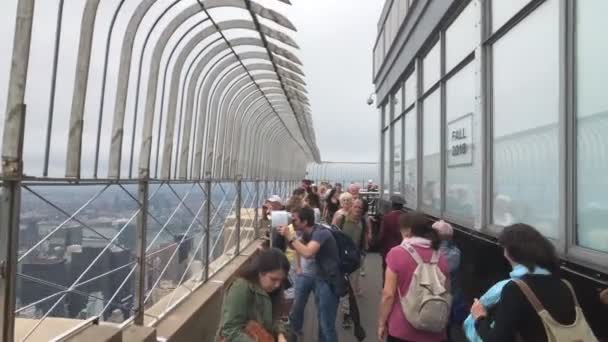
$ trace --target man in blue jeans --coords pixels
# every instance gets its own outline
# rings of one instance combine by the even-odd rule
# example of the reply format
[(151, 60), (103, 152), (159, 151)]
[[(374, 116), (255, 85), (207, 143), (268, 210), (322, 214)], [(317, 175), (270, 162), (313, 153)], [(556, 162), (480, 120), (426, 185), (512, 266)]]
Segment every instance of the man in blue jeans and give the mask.
[(297, 256), (299, 257), (296, 266), (296, 274), (297, 272), (294, 288), (295, 296), (292, 308), (289, 316), (293, 335), (291, 341), (297, 341), (297, 337), (302, 335), (302, 331), (304, 322), (304, 312), (310, 293), (314, 291), (315, 277), (315, 271), (314, 258), (306, 258)]
[[(309, 207), (304, 207), (292, 213), (292, 219), (295, 230), (302, 232), (302, 237), (298, 238), (296, 234), (285, 227), (279, 228), (279, 233), (284, 236), (291, 246), (304, 258), (314, 258), (314, 270), (313, 274), (315, 299), (319, 326), (319, 334), (318, 341), (323, 342), (334, 342), (338, 341), (335, 327), (339, 298), (334, 292), (330, 279), (340, 278), (340, 272), (338, 263), (339, 257), (337, 244), (330, 230), (314, 224), (314, 210)], [(296, 324), (302, 324), (296, 319)]]

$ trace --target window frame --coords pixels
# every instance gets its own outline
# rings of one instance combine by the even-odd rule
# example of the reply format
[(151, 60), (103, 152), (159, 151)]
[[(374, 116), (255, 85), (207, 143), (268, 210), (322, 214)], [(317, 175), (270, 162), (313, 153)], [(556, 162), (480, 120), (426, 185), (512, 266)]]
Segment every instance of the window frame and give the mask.
[[(557, 150), (559, 163), (558, 178), (558, 208), (557, 239), (550, 239), (563, 260), (576, 263), (595, 271), (608, 272), (608, 253), (578, 246), (577, 177), (577, 130), (576, 103), (577, 99), (576, 76), (576, 14), (577, 2), (560, 0), (532, 0), (510, 18), (499, 28), (492, 33), (491, 1), (471, 0), (453, 5), (440, 24), (435, 28), (396, 84), (403, 86), (401, 114), (394, 113), (393, 119), (402, 119), (402, 167), (401, 176), (405, 177), (405, 149), (406, 137), (405, 116), (416, 115), (416, 203), (407, 203), (406, 208), (421, 211), (431, 216), (443, 218), (461, 226), (472, 234), (489, 241), (498, 236), (505, 227), (492, 224), (493, 212), (494, 174), (493, 158), (494, 150), (494, 104), (493, 45), (548, 1), (558, 1), (559, 17), (557, 26), (559, 60), (558, 117), (558, 142)], [(480, 73), (475, 78), (479, 88), (477, 104), (480, 125), (479, 150), (474, 156), (476, 162), (481, 159), (477, 169), (481, 177), (477, 184), (479, 195), (472, 221), (457, 217), (446, 212), (447, 163), (446, 138), (447, 121), (446, 85), (448, 81), (470, 63), (475, 63), (475, 70)], [(422, 205), (422, 192), (424, 160), (423, 149), (423, 101), (436, 90), (440, 91), (441, 125), (441, 208), (440, 212)], [(481, 7), (479, 20), (481, 25), (479, 45), (450, 70), (446, 70), (445, 32), (470, 2), (475, 2)], [(423, 59), (439, 40), (441, 47), (441, 74), (439, 80), (423, 92)], [(415, 94), (412, 104), (405, 106), (405, 97), (409, 96), (404, 81), (415, 74)], [(405, 179), (402, 179), (402, 192), (405, 186)], [(386, 125), (381, 131), (385, 133)]]
[[(486, 206), (484, 213), (485, 218), (481, 231), (495, 237), (499, 236), (505, 227), (493, 223), (494, 172), (494, 108), (493, 45), (548, 1), (559, 1), (560, 11), (560, 18), (558, 18), (558, 28), (557, 33), (560, 37), (558, 48), (560, 52), (559, 61), (560, 69), (558, 78), (562, 84), (564, 77), (565, 61), (563, 57), (564, 46), (562, 38), (565, 23), (563, 1), (557, 0), (532, 0), (504, 24), (494, 32), (492, 32), (491, 10), (491, 2), (484, 2), (486, 7), (481, 11), (484, 16), (482, 31), (483, 37), (484, 61), (484, 82), (483, 88), (485, 103), (484, 108), (485, 112), (484, 117), (486, 121), (484, 127), (483, 141), (486, 148), (485, 163), (486, 167), (484, 195), (484, 202)], [(560, 85), (559, 93), (560, 97), (558, 105), (558, 159), (560, 163), (558, 170), (558, 233), (556, 239), (548, 238), (554, 245), (560, 254), (566, 255), (565, 200), (565, 158), (566, 143), (564, 138), (565, 122), (564, 87)]]
[[(564, 47), (562, 54), (565, 60), (564, 65), (563, 90), (565, 94), (562, 99), (564, 110), (563, 114), (565, 123), (564, 136), (566, 159), (571, 159), (571, 163), (565, 162), (566, 177), (565, 182), (564, 204), (565, 240), (566, 255), (573, 261), (583, 264), (592, 264), (594, 268), (608, 271), (608, 253), (584, 247), (578, 244), (578, 143), (577, 95), (578, 96), (576, 59), (577, 53), (577, 2), (566, 2), (561, 5), (561, 13), (564, 18), (565, 24), (560, 32)], [(572, 196), (567, 196), (568, 192)]]

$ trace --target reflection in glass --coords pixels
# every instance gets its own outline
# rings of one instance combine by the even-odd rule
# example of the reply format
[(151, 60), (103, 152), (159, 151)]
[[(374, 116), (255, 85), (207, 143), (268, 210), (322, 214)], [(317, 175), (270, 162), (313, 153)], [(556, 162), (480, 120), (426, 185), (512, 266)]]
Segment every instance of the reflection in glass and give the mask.
[(440, 148), (441, 133), (440, 120), (440, 91), (436, 90), (424, 100), (423, 105), (423, 166), (422, 192), (423, 196), (422, 201), (423, 205), (437, 211), (440, 211), (441, 199), (441, 174), (440, 169), (441, 165)]
[(558, 27), (559, 9), (557, 0), (549, 0), (536, 9), (533, 13), (494, 44), (494, 61), (493, 65), (494, 79), (494, 130), (493, 163), (494, 176), (493, 223), (504, 226), (514, 222), (522, 222), (532, 225), (548, 237), (557, 238), (559, 217), (558, 212), (559, 185), (558, 176), (558, 166), (559, 70)]
[(382, 128), (385, 128), (389, 122), (389, 118), (390, 114), (388, 110), (388, 107), (385, 103), (381, 108), (382, 124)]
[(577, 1), (576, 53), (577, 59), (576, 71), (577, 77), (577, 157), (577, 207), (578, 244), (584, 247), (601, 251), (608, 252), (608, 185), (608, 133), (608, 100), (605, 83), (608, 78), (608, 66), (605, 61), (608, 60), (608, 50), (603, 33), (608, 27), (604, 18), (605, 14), (608, 10), (608, 2), (601, 0)]
[(394, 144), (393, 155), (393, 193), (401, 193), (402, 185), (402, 172), (401, 174), (402, 166), (402, 142), (403, 138), (402, 131), (403, 118), (399, 119), (392, 125), (393, 129)]
[[(466, 159), (474, 160), (473, 155), (479, 142), (479, 137), (474, 135), (472, 123), (475, 112), (475, 81), (474, 64), (470, 63), (447, 81), (446, 88), (447, 128), (446, 132), (448, 158), (446, 176), (446, 212), (452, 215), (466, 219), (473, 219), (474, 208), (477, 204), (476, 192), (477, 188), (477, 180), (472, 162), (467, 164)], [(458, 149), (465, 144), (466, 149)]]
[(416, 112), (415, 108), (405, 115), (405, 168), (404, 172), (405, 184), (404, 193), (408, 208), (417, 208), (417, 140), (418, 142), (417, 133), (417, 121)]
[(387, 194), (389, 193), (390, 185), (390, 137), (389, 133), (390, 128), (383, 133), (383, 163), (383, 183), (382, 189), (383, 187), (383, 193)]
[(441, 46), (438, 41), (434, 46), (424, 58), (423, 61), (423, 91), (425, 92), (440, 79), (441, 70), (440, 67), (441, 56), (440, 53)]
[(449, 71), (473, 51), (480, 40), (480, 33), (479, 29), (480, 25), (478, 25), (480, 12), (476, 2), (470, 2), (465, 9), (461, 12), (457, 18), (449, 27), (446, 32), (446, 70)]
[(531, 0), (492, 0), (491, 6), (492, 8), (492, 32), (496, 31), (510, 19), (520, 10), (528, 4)]
[(398, 3), (399, 11), (399, 23), (402, 23), (406, 16), (408, 11), (408, 7), (407, 0), (398, 0), (397, 3)]
[(416, 87), (417, 85), (417, 74), (415, 69), (408, 77), (405, 82), (405, 107), (407, 107), (411, 105), (416, 101), (417, 95)]

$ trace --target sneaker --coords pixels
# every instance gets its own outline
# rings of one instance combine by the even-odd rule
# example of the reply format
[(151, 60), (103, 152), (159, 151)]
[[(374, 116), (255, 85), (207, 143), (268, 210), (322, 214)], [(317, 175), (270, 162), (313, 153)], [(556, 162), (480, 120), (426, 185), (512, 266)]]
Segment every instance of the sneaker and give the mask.
[(352, 326), (352, 320), (349, 314), (344, 314), (343, 321), (342, 320), (342, 325), (343, 329), (350, 329)]
[(360, 273), (361, 278), (362, 277), (365, 277), (366, 274), (364, 270), (363, 269)]

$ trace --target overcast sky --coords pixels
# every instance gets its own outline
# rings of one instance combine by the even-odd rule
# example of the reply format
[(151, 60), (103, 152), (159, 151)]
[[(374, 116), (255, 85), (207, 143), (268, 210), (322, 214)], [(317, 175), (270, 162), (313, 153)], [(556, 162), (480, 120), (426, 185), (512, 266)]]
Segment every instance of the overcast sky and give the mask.
[[(293, 0), (293, 6), (286, 6), (275, 0), (258, 0), (258, 2), (278, 10), (292, 20), (298, 29), (298, 33), (290, 33), (300, 45), (300, 51), (295, 51), (303, 61), (317, 140), (324, 161), (376, 161), (378, 152), (377, 113), (373, 106), (367, 106), (366, 101), (373, 88), (371, 81), (372, 49), (376, 33), (376, 24), (384, 1), (320, 0)], [(26, 99), (28, 109), (24, 160), (27, 174), (40, 175), (44, 153), (44, 139), (48, 110), (55, 22), (58, 0), (36, 1), (36, 7)], [(66, 134), (58, 134), (68, 131), (80, 20), (85, 0), (66, 0), (58, 69), (58, 83), (53, 124), (53, 138), (50, 151), (51, 159), (50, 176), (62, 176), (65, 164)], [(105, 39), (111, 16), (120, 0), (105, 0), (101, 2), (93, 43), (93, 51), (84, 118), (84, 141), (94, 141), (101, 88), (100, 76), (102, 72)], [(139, 1), (128, 0), (118, 16), (116, 31), (121, 33), (113, 37), (109, 63), (108, 85), (105, 106), (108, 113), (113, 109), (119, 51), (127, 21)], [(0, 46), (12, 47), (17, 0), (1, 0), (0, 7), (3, 19), (0, 23)], [(132, 64), (126, 117), (123, 156), (128, 156), (134, 101), (134, 74), (137, 64)], [(5, 109), (11, 48), (0, 50), (0, 108)], [(103, 119), (100, 156), (107, 159), (112, 119)], [(95, 143), (83, 144), (83, 176), (90, 176)], [(159, 0), (141, 26), (151, 25), (155, 17), (173, 0)], [(244, 13), (215, 10), (210, 13), (218, 21), (232, 19)], [(133, 63), (137, 62), (143, 41), (143, 35), (138, 34), (134, 47)], [(144, 61), (142, 89), (144, 89), (148, 69), (149, 47)], [(100, 160), (100, 177), (105, 173), (106, 161)], [(142, 115), (144, 102), (140, 101), (138, 116)], [(185, 7), (193, 2), (189, 0), (178, 5)], [(135, 141), (142, 135), (139, 125)], [(136, 145), (134, 160), (138, 159), (138, 145)], [(123, 161), (123, 172), (129, 166)]]
[(374, 106), (367, 106), (366, 101), (373, 90), (371, 78), (372, 70), (372, 50), (376, 35), (376, 27), (384, 1), (378, 0), (293, 0), (293, 5), (289, 15), (298, 28), (297, 39), (302, 48), (300, 53), (304, 63), (312, 103), (313, 117), (317, 139), (324, 160), (335, 161), (378, 161), (378, 115)]

